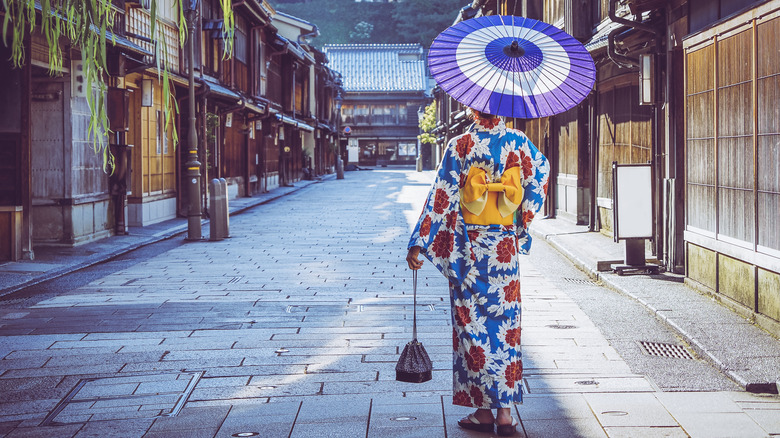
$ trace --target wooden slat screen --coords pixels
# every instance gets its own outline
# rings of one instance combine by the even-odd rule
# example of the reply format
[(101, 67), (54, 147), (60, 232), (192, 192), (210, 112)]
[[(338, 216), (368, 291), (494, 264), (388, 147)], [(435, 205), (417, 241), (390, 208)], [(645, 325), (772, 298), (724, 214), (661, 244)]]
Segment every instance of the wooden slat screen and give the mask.
[(777, 163), (780, 156), (780, 59), (768, 54), (777, 52), (777, 43), (780, 39), (780, 18), (773, 18), (746, 28), (703, 47), (689, 50), (687, 54), (686, 93), (687, 138), (686, 144), (687, 194), (687, 227), (711, 232), (721, 239), (740, 241), (756, 249), (780, 250), (780, 228), (776, 225), (780, 213), (780, 168)]
[(638, 84), (604, 89), (598, 96), (599, 140), (598, 198), (612, 198), (612, 162), (616, 161), (621, 164), (635, 164), (648, 162), (651, 158), (650, 153), (652, 121), (650, 107), (645, 107), (638, 105)]
[(578, 172), (578, 122), (577, 117), (578, 111), (576, 107), (556, 117), (559, 129), (558, 136), (558, 143), (559, 173), (571, 175), (576, 175)]
[(747, 242), (753, 242), (755, 229), (754, 197), (753, 114), (752, 73), (753, 56), (752, 31), (745, 31), (718, 42), (717, 76), (718, 88), (717, 118), (718, 128), (717, 150), (718, 158), (717, 166), (718, 186), (718, 233), (730, 237)]
[[(758, 142), (757, 147), (757, 212), (758, 220), (757, 241), (758, 245), (780, 251), (780, 227), (777, 222), (780, 215), (780, 166), (777, 161), (780, 156), (780, 56), (758, 56), (757, 71)], [(757, 26), (757, 53), (777, 53), (778, 42), (780, 42), (780, 19), (777, 18)]]
[(687, 94), (686, 98), (687, 114), (686, 156), (687, 206), (688, 224), (699, 229), (715, 233), (716, 229), (715, 186), (715, 159), (714, 88), (714, 73), (713, 69), (715, 53), (714, 45), (710, 45), (687, 54)]

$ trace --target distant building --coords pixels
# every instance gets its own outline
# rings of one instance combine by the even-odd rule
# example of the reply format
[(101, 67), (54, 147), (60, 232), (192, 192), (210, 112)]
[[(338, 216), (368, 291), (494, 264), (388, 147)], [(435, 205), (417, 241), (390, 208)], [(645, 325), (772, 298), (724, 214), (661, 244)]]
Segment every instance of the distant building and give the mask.
[(361, 165), (413, 164), (418, 154), (418, 112), (431, 99), (426, 96), (427, 72), (422, 46), (418, 44), (350, 44), (346, 45), (324, 45), (323, 50), (330, 61), (331, 68), (342, 73), (345, 94), (341, 111), (342, 126), (350, 128), (347, 161)]

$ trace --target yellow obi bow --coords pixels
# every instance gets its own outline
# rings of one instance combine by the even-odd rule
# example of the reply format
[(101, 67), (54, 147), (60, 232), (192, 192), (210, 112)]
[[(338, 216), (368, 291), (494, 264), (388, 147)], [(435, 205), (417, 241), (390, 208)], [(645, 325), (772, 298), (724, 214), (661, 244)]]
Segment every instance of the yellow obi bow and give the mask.
[(514, 220), (513, 214), (522, 202), (523, 194), (522, 181), (520, 171), (520, 167), (516, 166), (504, 171), (500, 182), (490, 182), (484, 169), (473, 166), (469, 171), (464, 186), (461, 190), (461, 204), (463, 208), (464, 221), (469, 224), (486, 225), (494, 224), (507, 225), (513, 224)]

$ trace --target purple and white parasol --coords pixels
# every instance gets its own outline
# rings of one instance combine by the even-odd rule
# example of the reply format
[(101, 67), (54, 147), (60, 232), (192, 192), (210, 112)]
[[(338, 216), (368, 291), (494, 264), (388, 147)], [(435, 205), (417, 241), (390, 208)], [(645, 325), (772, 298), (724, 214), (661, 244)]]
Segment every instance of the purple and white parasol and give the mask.
[(432, 43), (428, 57), (429, 70), (441, 88), (460, 103), (485, 113), (520, 118), (537, 118), (562, 113), (580, 103), (590, 92), (595, 82), (596, 72), (592, 57), (581, 43), (565, 32), (547, 23), (523, 17), (498, 15), (478, 17), (460, 22), (443, 31)]

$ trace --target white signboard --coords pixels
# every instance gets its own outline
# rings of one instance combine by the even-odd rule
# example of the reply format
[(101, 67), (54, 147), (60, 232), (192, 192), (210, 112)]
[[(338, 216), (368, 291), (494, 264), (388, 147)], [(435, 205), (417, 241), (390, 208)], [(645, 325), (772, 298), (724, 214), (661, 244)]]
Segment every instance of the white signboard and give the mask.
[(620, 165), (613, 162), (613, 212), (615, 241), (623, 239), (651, 239), (653, 235), (653, 223), (651, 173), (651, 164), (633, 165)]

